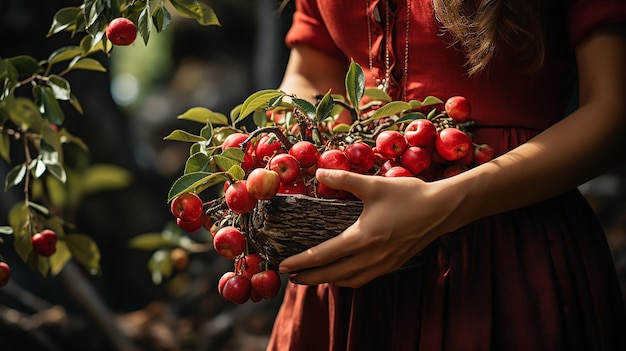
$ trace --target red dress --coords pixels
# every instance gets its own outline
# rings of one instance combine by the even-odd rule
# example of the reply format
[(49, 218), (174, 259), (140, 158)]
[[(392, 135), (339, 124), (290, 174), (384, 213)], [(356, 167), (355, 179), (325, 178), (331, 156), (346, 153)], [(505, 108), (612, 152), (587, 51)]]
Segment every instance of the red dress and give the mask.
[[(308, 287), (289, 284), (276, 320), (268, 350), (426, 350), (518, 350), (522, 351), (567, 350), (626, 350), (626, 313), (611, 254), (601, 227), (589, 205), (576, 188), (566, 193), (535, 205), (481, 219), (445, 236), (446, 245), (432, 246), (425, 250), (422, 266), (385, 275), (358, 289), (342, 288), (326, 284)], [(465, 95), (472, 105), (472, 117), (479, 127), (474, 133), (476, 140), (490, 144), (503, 153), (525, 142), (563, 117), (567, 111), (575, 85), (573, 46), (595, 25), (605, 22), (626, 22), (626, 3), (622, 0), (597, 0), (544, 1), (549, 8), (550, 27), (545, 65), (540, 71), (532, 74), (523, 73), (514, 57), (500, 56), (485, 74), (471, 78), (467, 77), (464, 57), (450, 45), (450, 37), (442, 34), (440, 25), (434, 17), (431, 2), (426, 0), (409, 0), (411, 11), (409, 26), (408, 83), (403, 84), (406, 34), (406, 1), (395, 1), (389, 17), (394, 49), (389, 53), (393, 80), (390, 92), (397, 100), (406, 86), (406, 99), (422, 99), (428, 95), (444, 98), (454, 95)], [(359, 62), (368, 76), (368, 84), (374, 84), (370, 74), (366, 0), (298, 0), (293, 25), (286, 38), (288, 46), (302, 42), (337, 58)], [(383, 35), (386, 27), (372, 16), (370, 23), (373, 74), (380, 77), (384, 76), (385, 58)], [(372, 9), (378, 5), (383, 19), (385, 1), (368, 0)]]

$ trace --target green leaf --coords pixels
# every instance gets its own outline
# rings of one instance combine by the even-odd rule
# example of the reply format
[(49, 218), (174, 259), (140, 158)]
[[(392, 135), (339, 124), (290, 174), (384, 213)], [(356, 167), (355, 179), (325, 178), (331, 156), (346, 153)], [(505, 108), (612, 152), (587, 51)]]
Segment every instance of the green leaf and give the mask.
[(185, 164), (184, 174), (196, 172), (208, 172), (210, 169), (210, 159), (205, 153), (201, 152), (197, 152), (188, 158)]
[(13, 228), (14, 234), (14, 247), (16, 252), (24, 262), (27, 262), (29, 256), (32, 251), (32, 246), (31, 241), (32, 235), (30, 230), (30, 226), (26, 225), (30, 214), (30, 210), (24, 202), (19, 202), (13, 206), (9, 213), (8, 217), (10, 226)]
[(199, 24), (204, 25), (214, 25), (221, 26), (221, 25), (213, 9), (206, 4), (197, 0), (170, 0), (170, 2), (179, 14), (184, 17), (191, 18), (195, 19)]
[(384, 102), (388, 102), (392, 101), (391, 97), (383, 90), (378, 88), (368, 87), (369, 88), (365, 88), (364, 95), (369, 97), (373, 100), (381, 101)]
[(172, 186), (168, 194), (168, 202), (182, 193), (187, 192), (195, 192), (199, 188), (207, 188), (213, 185), (221, 183), (229, 179), (225, 174), (221, 173), (197, 172), (192, 172), (184, 175), (177, 179)]
[(5, 180), (5, 192), (12, 187), (17, 185), (22, 182), (26, 174), (27, 169), (26, 165), (23, 163), (12, 168), (7, 174)]
[(52, 123), (58, 125), (62, 125), (64, 120), (64, 114), (55, 95), (51, 87), (38, 85), (33, 88), (33, 92), (35, 96), (37, 102), (39, 106), (39, 110), (41, 114), (45, 117)]
[(207, 141), (202, 136), (198, 136), (182, 130), (179, 129), (172, 131), (168, 136), (164, 137), (163, 141), (164, 140), (179, 141), (186, 142), (203, 142)]
[(373, 115), (368, 120), (374, 120), (394, 115), (398, 115), (407, 110), (412, 109), (408, 102), (401, 101), (392, 101), (382, 106), (382, 107), (375, 111)]
[(423, 113), (419, 112), (410, 112), (395, 121), (395, 124), (398, 124), (418, 119), (426, 119), (426, 117)]
[(10, 118), (13, 122), (20, 126), (22, 130), (31, 132), (38, 134), (42, 132), (43, 122), (43, 118), (36, 104), (31, 99), (24, 97), (16, 97), (15, 99), (7, 102), (7, 111), (9, 112)]
[(61, 164), (48, 164), (46, 165), (48, 172), (56, 178), (63, 183), (65, 183), (67, 179), (67, 176), (65, 170)]
[(171, 274), (173, 269), (170, 255), (168, 250), (162, 249), (156, 251), (151, 257), (148, 263), (148, 269), (151, 273), (153, 284), (160, 284), (163, 280), (163, 278), (169, 277)]
[(210, 123), (213, 125), (228, 125), (228, 118), (223, 114), (214, 112), (207, 108), (201, 107), (192, 107), (182, 114), (176, 117), (177, 119), (186, 120), (197, 122), (203, 124)]
[(322, 121), (328, 117), (329, 117), (332, 111), (334, 106), (334, 102), (331, 95), (329, 90), (323, 97), (318, 104), (316, 110), (315, 121), (318, 122)]
[(267, 126), (268, 122), (266, 111), (262, 109), (258, 109), (254, 111), (253, 115), (253, 119), (254, 125), (260, 128)]
[(348, 71), (345, 78), (345, 85), (347, 93), (349, 100), (354, 107), (358, 107), (363, 96), (365, 87), (365, 78), (363, 70), (354, 60), (352, 60)]
[(97, 244), (91, 237), (83, 234), (70, 234), (65, 236), (65, 240), (72, 256), (84, 267), (91, 273), (98, 273), (100, 270), (100, 264), (101, 255)]
[(67, 71), (80, 69), (85, 70), (89, 70), (103, 72), (107, 71), (105, 67), (98, 61), (92, 58), (86, 57), (82, 58), (78, 57), (70, 63), (67, 68)]
[(341, 123), (336, 125), (332, 128), (332, 132), (335, 133), (346, 133), (350, 131), (351, 126), (347, 124), (343, 123)]
[(131, 248), (143, 250), (150, 251), (161, 249), (167, 247), (175, 247), (179, 246), (177, 240), (174, 240), (174, 237), (170, 236), (165, 236), (161, 233), (145, 233), (137, 236), (131, 239), (128, 244)]
[(48, 216), (49, 214), (49, 209), (44, 206), (31, 201), (29, 201), (28, 204), (29, 207), (43, 214), (43, 215)]
[(442, 100), (436, 97), (432, 96), (427, 96), (422, 102), (422, 106), (428, 106), (441, 104), (445, 103)]
[(312, 120), (315, 119), (317, 113), (316, 108), (312, 103), (307, 100), (299, 98), (293, 98), (293, 102), (297, 107), (299, 109), (303, 112), (304, 112), (307, 117), (308, 118)]
[(157, 32), (161, 32), (166, 29), (171, 21), (171, 15), (167, 9), (162, 4), (158, 4), (152, 14), (153, 24), (155, 25)]
[(243, 180), (246, 175), (245, 171), (241, 167), (240, 165), (236, 164), (229, 169), (228, 169), (227, 173), (232, 179), (239, 180)]
[(29, 166), (29, 168), (32, 172), (35, 178), (40, 178), (44, 173), (46, 169), (46, 167), (44, 163), (39, 159), (34, 159)]
[(207, 141), (211, 141), (213, 136), (213, 126), (209, 123), (208, 123), (201, 129), (200, 136), (202, 137)]
[(42, 69), (38, 61), (33, 58), (33, 57), (25, 55), (18, 55), (20, 56), (13, 57), (8, 59), (9, 61), (17, 71), (18, 77), (22, 78), (29, 77), (33, 75), (42, 71)]
[(141, 12), (139, 16), (138, 23), (138, 31), (142, 37), (146, 46), (148, 43), (152, 25), (152, 20), (150, 12), (150, 6), (148, 1), (146, 1), (145, 7)]
[(67, 47), (62, 47), (54, 51), (48, 58), (48, 63), (51, 65), (68, 60), (74, 59), (74, 58), (83, 54), (83, 49), (79, 46), (65, 46)]
[(65, 242), (61, 240), (58, 240), (56, 246), (56, 250), (54, 254), (49, 257), (50, 273), (53, 275), (57, 275), (61, 271), (65, 265), (72, 257), (72, 253)]
[(0, 133), (0, 156), (5, 162), (10, 164), (11, 163), (10, 158), (10, 136), (4, 133)]
[(96, 193), (108, 190), (121, 189), (130, 186), (133, 178), (133, 174), (124, 168), (118, 166), (106, 164), (96, 164), (91, 166), (81, 175), (82, 189), (85, 194), (89, 194)]
[(70, 86), (69, 82), (63, 78), (57, 75), (52, 74), (47, 78), (49, 78), (47, 82), (49, 86), (52, 90), (54, 97), (59, 100), (70, 100), (71, 95)]
[(46, 277), (50, 270), (50, 259), (47, 257), (43, 257), (36, 254), (33, 251), (28, 258), (28, 264), (31, 270), (35, 270), (39, 272), (42, 276)]
[(237, 123), (241, 121), (246, 117), (257, 109), (267, 107), (269, 101), (276, 98), (280, 96), (284, 96), (283, 92), (276, 90), (260, 90), (250, 95), (243, 103), (241, 107), (239, 115), (233, 123)]
[(223, 150), (220, 154), (212, 156), (213, 158), (220, 169), (224, 170), (224, 171), (229, 169), (234, 165), (239, 165), (243, 162), (244, 156), (244, 151), (240, 148), (230, 148)]
[(47, 37), (60, 32), (67, 29), (75, 24), (76, 18), (80, 13), (80, 8), (76, 7), (68, 7), (58, 10), (55, 14), (51, 26), (47, 34)]

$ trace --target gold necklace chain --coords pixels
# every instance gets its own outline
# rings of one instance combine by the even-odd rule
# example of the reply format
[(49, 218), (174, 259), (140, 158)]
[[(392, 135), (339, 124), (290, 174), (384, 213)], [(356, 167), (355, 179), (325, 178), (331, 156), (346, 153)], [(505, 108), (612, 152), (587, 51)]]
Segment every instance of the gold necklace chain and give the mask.
[[(384, 78), (381, 79), (376, 77), (372, 74), (372, 79), (375, 85), (386, 92), (389, 88), (390, 76), (391, 75), (390, 68), (391, 33), (390, 23), (389, 19), (390, 13), (389, 6), (389, 2), (387, 2), (385, 8), (385, 57)], [(408, 80), (409, 48), (410, 24), (410, 0), (406, 0), (406, 16), (404, 64), (402, 82), (403, 80), (403, 90), (402, 95), (404, 99), (406, 97)], [(373, 72), (373, 50), (371, 24), (370, 2), (369, 0), (365, 0), (366, 13), (367, 19), (368, 41), (368, 60), (370, 72)], [(380, 16), (378, 12), (374, 12), (374, 16), (379, 18)], [(377, 7), (375, 10), (378, 11)]]

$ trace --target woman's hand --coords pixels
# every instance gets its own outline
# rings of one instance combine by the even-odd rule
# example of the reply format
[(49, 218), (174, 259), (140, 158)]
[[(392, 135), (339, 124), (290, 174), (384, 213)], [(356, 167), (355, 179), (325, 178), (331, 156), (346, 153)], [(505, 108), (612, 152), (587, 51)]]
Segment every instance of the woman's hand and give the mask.
[(440, 182), (427, 183), (417, 178), (402, 177), (392, 178), (363, 175), (346, 171), (319, 169), (316, 174), (317, 180), (331, 187), (349, 191), (361, 199), (364, 204), (363, 211), (356, 222), (339, 235), (301, 253), (283, 260), (280, 265), (280, 272), (300, 272), (292, 276), (292, 282), (311, 285), (328, 282), (339, 286), (358, 287), (380, 276), (397, 269), (439, 236), (454, 228), (446, 220), (451, 217), (456, 207), (460, 205), (462, 197)]

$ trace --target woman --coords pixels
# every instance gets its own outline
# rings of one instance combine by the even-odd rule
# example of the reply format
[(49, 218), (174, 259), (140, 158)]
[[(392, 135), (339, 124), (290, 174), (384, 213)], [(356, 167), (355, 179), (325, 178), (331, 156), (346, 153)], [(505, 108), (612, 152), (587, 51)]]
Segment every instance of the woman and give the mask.
[[(331, 187), (352, 192), (364, 201), (364, 210), (358, 221), (337, 237), (281, 262), (281, 272), (294, 272), (275, 323), (268, 350), (626, 350), (626, 315), (609, 248), (597, 219), (576, 186), (623, 163), (626, 126), (626, 2), (619, 0), (522, 1), (368, 0), (297, 0), (293, 24), (285, 40), (292, 50), (281, 89), (305, 98), (324, 92), (344, 93), (344, 77), (352, 58), (365, 69), (368, 85), (384, 87), (394, 99), (421, 99), (430, 94), (444, 99), (454, 95), (465, 95), (472, 105), (472, 119), (476, 122), (475, 139), (495, 147), (498, 158), (446, 180), (424, 182), (416, 178), (383, 178), (340, 171), (318, 170), (317, 179)], [(409, 258), (422, 252), (422, 264), (418, 268), (398, 270)], [(577, 109), (568, 109), (573, 91), (578, 95)]]

